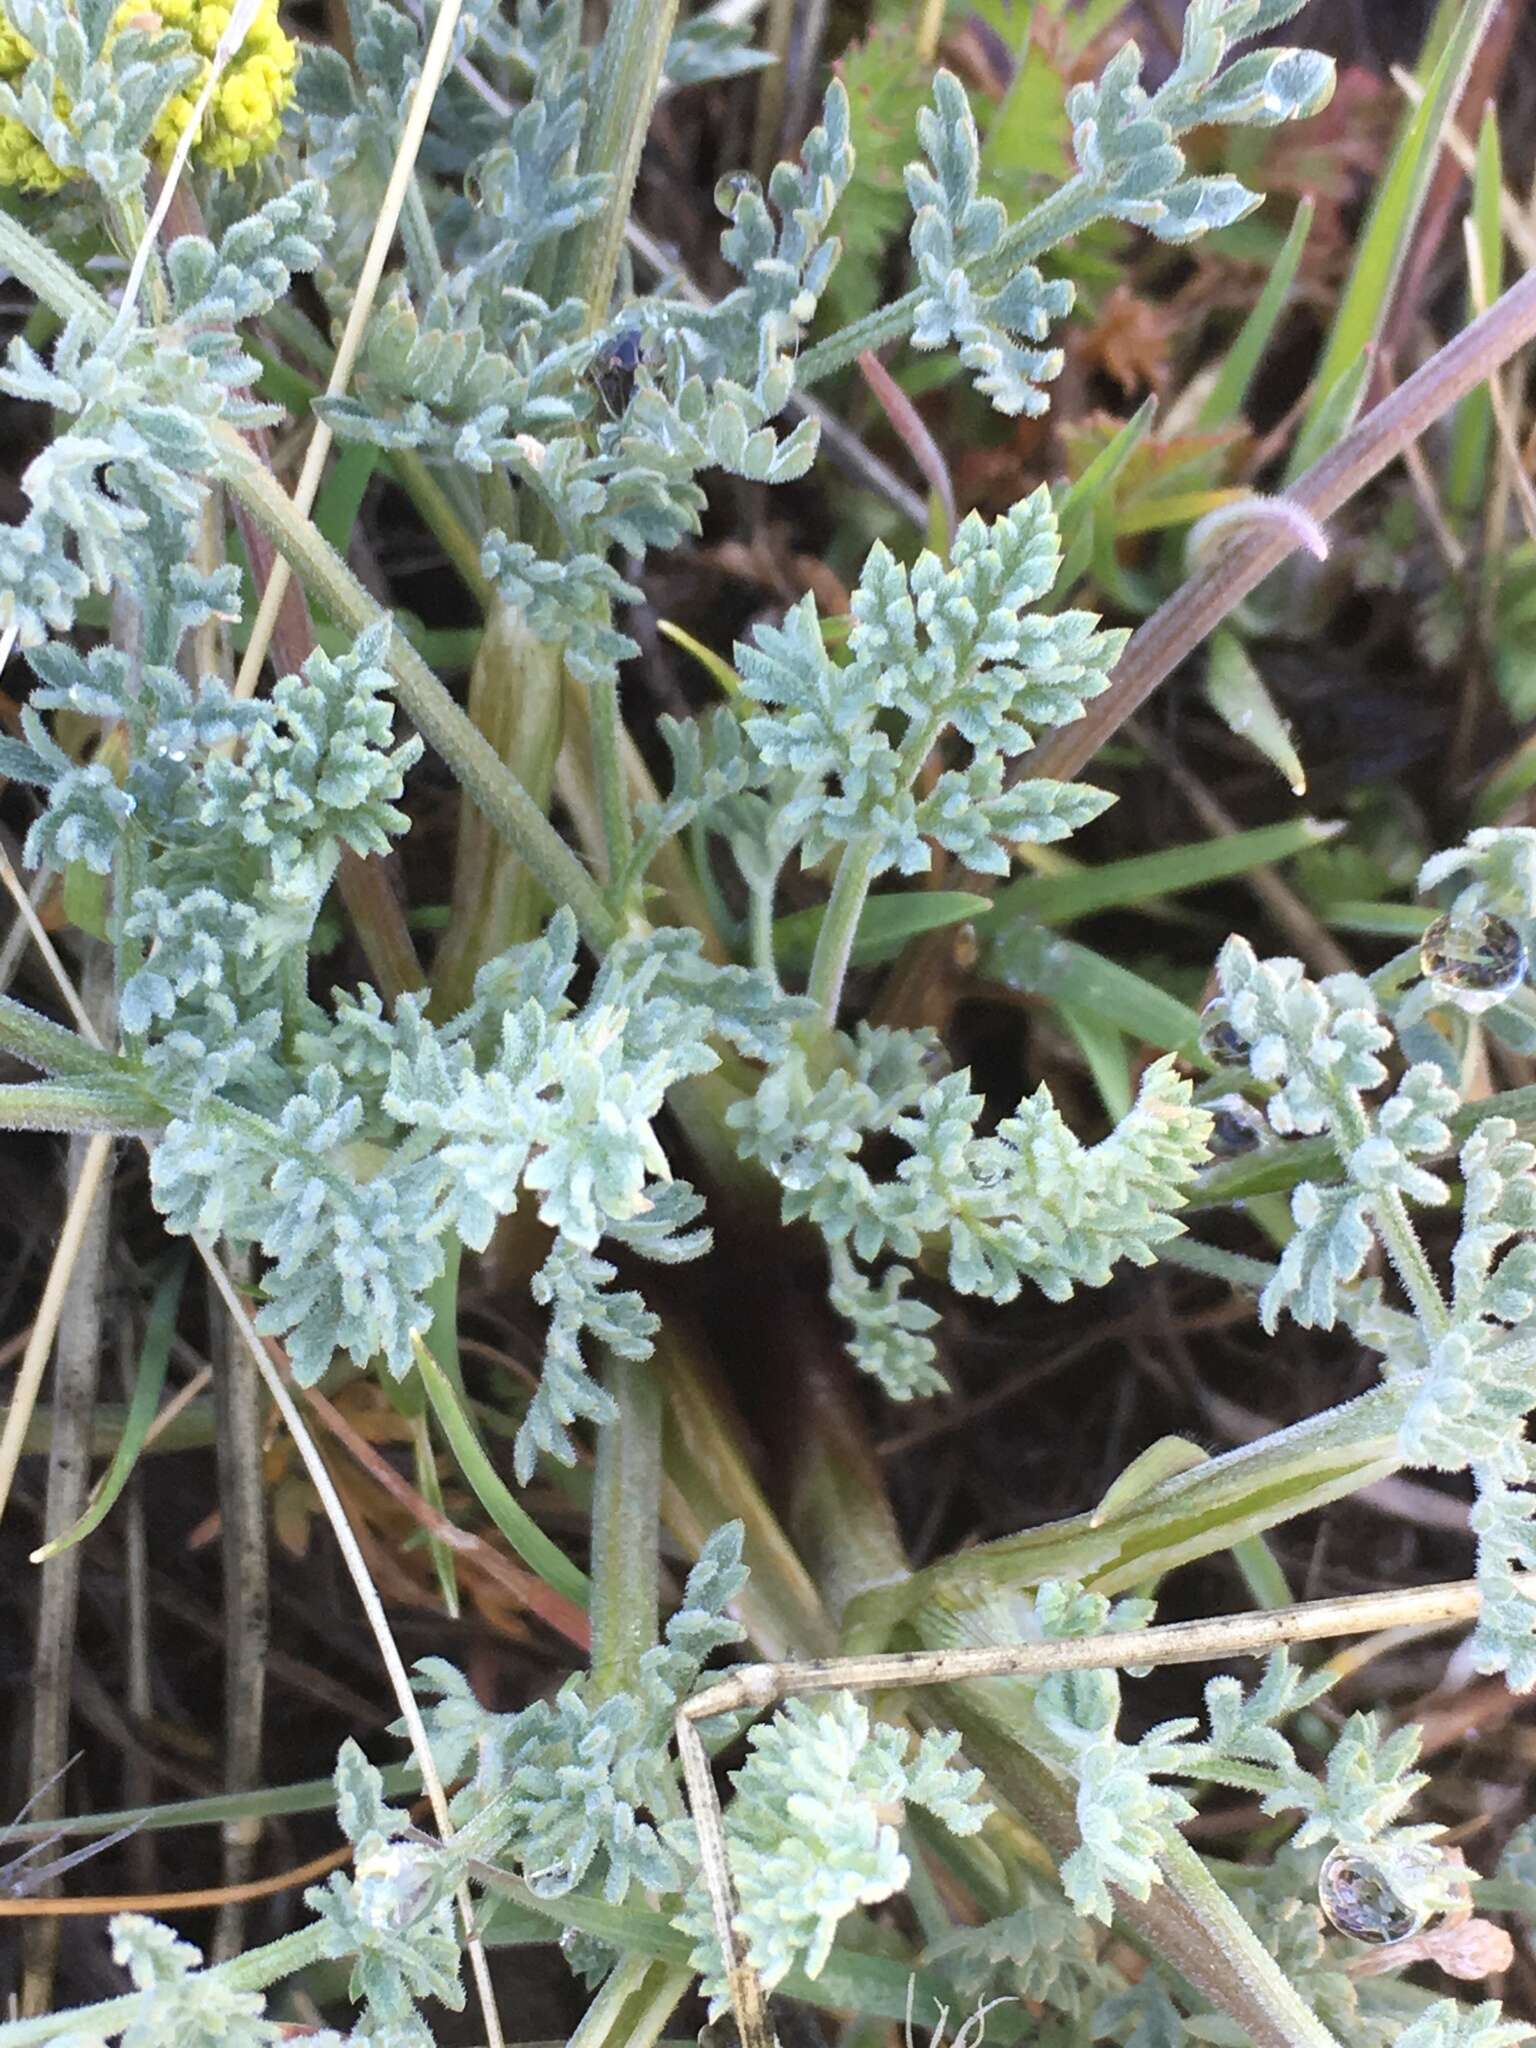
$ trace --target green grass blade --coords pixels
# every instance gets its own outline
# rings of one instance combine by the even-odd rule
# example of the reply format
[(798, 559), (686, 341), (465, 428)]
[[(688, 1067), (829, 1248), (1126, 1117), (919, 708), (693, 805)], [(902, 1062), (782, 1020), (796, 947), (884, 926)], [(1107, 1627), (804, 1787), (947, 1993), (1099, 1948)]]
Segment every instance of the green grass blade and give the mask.
[(1142, 977), (1036, 924), (1017, 918), (984, 953), (981, 971), (1013, 989), (1042, 996), (1125, 1031), (1133, 1040), (1196, 1057), (1200, 1020), (1193, 1009)]
[(1263, 678), (1237, 634), (1223, 629), (1212, 635), (1209, 645), (1206, 681), (1206, 697), (1233, 735), (1260, 752), (1277, 770), (1297, 797), (1306, 792), (1306, 776), (1288, 725), (1276, 707)]
[[(1441, 14), (1431, 32), (1420, 74), (1426, 93), (1418, 106), (1406, 112), (1384, 174), (1378, 182), (1353, 263), (1315, 378), (1312, 406), (1292, 449), (1285, 480), (1288, 485), (1317, 459), (1353, 416), (1353, 410), (1341, 420), (1328, 419), (1331, 398), (1381, 335), (1439, 155), (1442, 130), (1460, 100), (1469, 67), (1500, 0), (1443, 0)], [(1446, 23), (1453, 8), (1456, 17), (1447, 31)]]
[(1432, 909), (1400, 903), (1341, 900), (1326, 906), (1326, 921), (1333, 929), (1375, 936), (1418, 938), (1437, 913)]
[(1220, 838), (1188, 844), (1047, 878), (1028, 876), (1016, 880), (999, 892), (985, 921), (992, 929), (1011, 916), (1020, 915), (1056, 927), (1102, 911), (1123, 908), (1231, 878), (1333, 839), (1342, 827), (1304, 817)]
[(1156, 397), (1149, 397), (1091, 462), (1081, 475), (1063, 490), (1056, 501), (1062, 563), (1055, 587), (1056, 594), (1068, 592), (1085, 571), (1094, 553), (1094, 510), (1101, 497), (1109, 504), (1111, 488), (1131, 456), (1151, 429), (1157, 413)]
[[(1335, 1148), (1328, 1138), (1291, 1139), (1247, 1156), (1219, 1164), (1203, 1172), (1188, 1201), (1191, 1209), (1223, 1207), (1264, 1194), (1288, 1192), (1304, 1180), (1324, 1182), (1340, 1179), (1342, 1171)], [(1536, 1135), (1536, 1086), (1527, 1086), (1497, 1094), (1463, 1106), (1446, 1119), (1458, 1145), (1489, 1117), (1505, 1117), (1515, 1122), (1523, 1136)]]
[(167, 1372), (170, 1351), (188, 1260), (185, 1251), (172, 1254), (154, 1292), (139, 1356), (135, 1386), (116, 1451), (81, 1515), (72, 1525), (31, 1554), (31, 1563), (40, 1564), (72, 1547), (99, 1526), (114, 1505), (130, 1477), (158, 1407)]
[(1066, 1003), (1057, 1003), (1058, 1013), (1082, 1053), (1103, 1105), (1111, 1117), (1118, 1121), (1128, 1113), (1132, 1105), (1134, 1093), (1124, 1037), (1120, 1029), (1094, 1012)]
[[(1499, 129), (1494, 107), (1485, 108), (1474, 165), (1471, 222), (1480, 260), (1485, 304), (1491, 304), (1504, 289), (1503, 236), (1500, 218), (1503, 176)], [(1446, 498), (1452, 510), (1464, 518), (1475, 517), (1482, 503), (1494, 424), (1490, 394), (1484, 385), (1461, 400), (1454, 415), (1445, 485)], [(1466, 304), (1469, 322), (1481, 310), (1469, 281)]]
[[(852, 960), (855, 965), (877, 964), (895, 957), (910, 939), (980, 916), (992, 908), (988, 898), (964, 891), (914, 890), (873, 895), (867, 899), (853, 944)], [(773, 928), (774, 955), (781, 970), (798, 974), (809, 967), (825, 915), (825, 906), (820, 905), (776, 919)]]
[(1310, 196), (1299, 203), (1285, 241), (1259, 297), (1230, 348), (1197, 419), (1202, 431), (1225, 426), (1242, 417), (1252, 381), (1286, 306), (1316, 210)]
[(417, 1341), (414, 1354), (435, 1415), (467, 1483), (509, 1545), (547, 1586), (585, 1609), (590, 1605), (591, 1581), (538, 1526), (507, 1488), (482, 1446), (472, 1421), (445, 1373), (425, 1345)]
[(364, 442), (341, 446), (315, 505), (313, 521), (331, 546), (344, 555), (348, 549), (367, 489), (378, 465), (382, 451)]
[(661, 635), (689, 654), (719, 686), (727, 701), (738, 704), (743, 698), (743, 686), (739, 675), (725, 659), (674, 622), (664, 618), (657, 618), (657, 628)]

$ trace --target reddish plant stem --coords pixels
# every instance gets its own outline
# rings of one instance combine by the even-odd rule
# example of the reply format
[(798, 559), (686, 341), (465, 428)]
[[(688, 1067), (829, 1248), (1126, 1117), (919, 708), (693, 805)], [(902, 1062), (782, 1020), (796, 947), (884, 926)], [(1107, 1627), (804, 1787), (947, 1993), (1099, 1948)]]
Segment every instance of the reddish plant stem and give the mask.
[[(1107, 689), (1076, 722), (1061, 729), (1028, 758), (1027, 776), (1073, 780), (1099, 749), (1233, 610), (1302, 544), (1297, 534), (1270, 519), (1238, 538), (1175, 592), (1133, 635)], [(1532, 271), (1378, 405), (1297, 481), (1286, 498), (1318, 524), (1330, 518), (1440, 417), (1536, 335), (1536, 273)]]

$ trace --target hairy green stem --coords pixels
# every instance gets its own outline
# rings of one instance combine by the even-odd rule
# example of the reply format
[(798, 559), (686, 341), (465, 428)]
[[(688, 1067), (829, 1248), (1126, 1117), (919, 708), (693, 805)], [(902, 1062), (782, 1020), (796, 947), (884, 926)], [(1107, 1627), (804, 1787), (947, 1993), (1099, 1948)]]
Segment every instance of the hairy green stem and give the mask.
[[(470, 680), (467, 714), (542, 811), (547, 812), (563, 727), (564, 680), (561, 648), (537, 640), (520, 614), (496, 601), (490, 612)], [(482, 813), (467, 798), (461, 799), (454, 864), (450, 921), (433, 963), (433, 1014), (442, 1018), (457, 1014), (471, 999), (475, 977), (483, 965), (512, 946), (537, 936), (546, 899), (536, 879), (491, 827)]]
[(1181, 1836), (1175, 1836), (1158, 1856), (1169, 1888), (1193, 1909), (1207, 1938), (1248, 1999), (1252, 2016), (1242, 2015), (1256, 2044), (1273, 2041), (1277, 2048), (1340, 2048), (1337, 2039), (1306, 2005), (1194, 1849)]
[(621, 1958), (606, 1980), (568, 2040), (565, 2048), (603, 2048), (613, 2034), (627, 2004), (640, 1989), (652, 1967), (652, 1958), (642, 1953), (631, 1953)]
[(587, 119), (577, 160), (580, 172), (605, 174), (610, 181), (602, 211), (574, 230), (562, 257), (565, 295), (580, 297), (586, 306), (588, 328), (599, 327), (607, 317), (641, 156), (677, 12), (677, 0), (616, 0), (592, 68)]
[(616, 888), (624, 873), (633, 845), (633, 831), (622, 757), (622, 721), (617, 678), (605, 678), (590, 686), (592, 765), (599, 806), (610, 891)]
[(9, 996), (0, 995), (0, 1047), (44, 1071), (63, 1076), (112, 1076), (131, 1079), (127, 1063), (117, 1055), (89, 1043), (79, 1035)]
[(0, 1129), (17, 1130), (28, 1129), (75, 1134), (97, 1133), (130, 1136), (159, 1130), (166, 1121), (165, 1112), (126, 1080), (81, 1078), (0, 1085)]
[(602, 1381), (617, 1407), (617, 1417), (599, 1432), (592, 1512), (592, 1678), (597, 1697), (639, 1689), (641, 1656), (657, 1642), (659, 1607), (658, 1529), (660, 1516), (662, 1399), (658, 1375), (648, 1363), (623, 1360), (610, 1354), (605, 1361)]
[(1385, 1386), (1162, 1481), (1112, 1515), (1085, 1514), (981, 1545), (919, 1572), (898, 1586), (873, 1590), (850, 1608), (845, 1644), (852, 1653), (882, 1649), (895, 1629), (930, 1603), (959, 1609), (1051, 1579), (1078, 1580), (1105, 1594), (1124, 1592), (1181, 1564), (1231, 1548), (1236, 1541), (1348, 1495), (1401, 1469), (1396, 1433), (1408, 1398), (1403, 1390)]
[(835, 1027), (843, 988), (859, 923), (871, 884), (874, 861), (879, 848), (878, 836), (871, 834), (849, 844), (843, 854), (819, 930), (807, 985), (807, 994), (817, 1004), (823, 1023), (830, 1029)]
[[(828, 1029), (835, 1027), (842, 991), (881, 844), (880, 834), (867, 834), (845, 846), (817, 939), (806, 991), (818, 1006)], [(941, 714), (914, 721), (904, 737), (896, 771), (897, 788), (910, 789), (947, 723)]]

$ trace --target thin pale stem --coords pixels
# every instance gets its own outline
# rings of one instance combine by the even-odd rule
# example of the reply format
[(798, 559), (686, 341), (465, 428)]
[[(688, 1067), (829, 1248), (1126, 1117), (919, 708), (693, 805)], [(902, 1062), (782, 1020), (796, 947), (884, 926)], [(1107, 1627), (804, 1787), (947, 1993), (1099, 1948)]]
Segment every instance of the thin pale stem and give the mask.
[[(1394, 1188), (1369, 1193), (1370, 1212), (1412, 1307), (1431, 1343), (1445, 1334), (1451, 1322), (1445, 1302), (1401, 1193)], [(1340, 1151), (1346, 1159), (1372, 1134), (1372, 1122), (1359, 1096), (1353, 1090), (1339, 1089), (1333, 1095)]]
[[(441, 0), (349, 313), (326, 386), (327, 398), (340, 396), (346, 389), (364, 338), (403, 207), (413, 184), (415, 165), (436, 93), (450, 58), (462, 0)], [(236, 696), (248, 697), (254, 694), (291, 574), (287, 557), (275, 564), (265, 589), (235, 687)], [(305, 521), (314, 505), (331, 443), (331, 432), (323, 420), (317, 418), (291, 504), (297, 518)]]
[[(1032, 258), (1094, 224), (1102, 215), (1102, 200), (1093, 186), (1079, 175), (1043, 201), (1003, 236), (996, 249), (976, 263), (971, 273), (972, 283), (983, 289), (997, 286)], [(916, 287), (893, 302), (840, 329), (800, 355), (796, 368), (796, 384), (803, 390), (852, 363), (864, 351), (876, 351), (910, 331), (925, 291)]]
[(1468, 1580), (1400, 1591), (1342, 1597), (1283, 1608), (1097, 1636), (968, 1649), (898, 1652), (798, 1662), (743, 1665), (691, 1697), (679, 1709), (679, 1721), (695, 1722), (724, 1713), (764, 1709), (782, 1700), (842, 1690), (867, 1691), (954, 1684), (986, 1678), (1045, 1675), (1066, 1670), (1105, 1670), (1211, 1661), (1238, 1655), (1260, 1655), (1296, 1643), (1362, 1634), (1395, 1627), (1452, 1626), (1476, 1618), (1482, 1601), (1477, 1581)]
[(761, 1981), (734, 1923), (738, 1903), (725, 1840), (723, 1816), (708, 1757), (698, 1732), (692, 1701), (680, 1707), (675, 1726), (676, 1743), (697, 1837), (702, 1874), (710, 1901), (714, 1932), (724, 1961), (727, 1984), (742, 2048), (772, 2048), (773, 2037)]

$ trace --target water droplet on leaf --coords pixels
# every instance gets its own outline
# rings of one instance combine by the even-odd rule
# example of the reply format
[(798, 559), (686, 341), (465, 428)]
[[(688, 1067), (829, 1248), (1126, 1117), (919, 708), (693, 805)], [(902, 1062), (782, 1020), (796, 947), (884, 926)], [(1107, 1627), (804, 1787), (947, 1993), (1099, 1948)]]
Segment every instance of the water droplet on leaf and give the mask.
[(1219, 1159), (1238, 1157), (1258, 1149), (1268, 1134), (1268, 1125), (1261, 1112), (1240, 1095), (1230, 1093), (1206, 1105), (1213, 1118), (1209, 1147), (1212, 1156)]
[(1394, 1873), (1385, 1858), (1368, 1848), (1339, 1845), (1329, 1852), (1318, 1875), (1319, 1902), (1327, 1919), (1338, 1931), (1360, 1942), (1381, 1946), (1402, 1942), (1423, 1929), (1431, 1915), (1401, 1896), (1392, 1881)]
[(750, 172), (738, 171), (721, 176), (715, 187), (713, 197), (716, 209), (728, 218), (733, 218), (743, 197), (749, 193), (760, 198), (762, 194), (761, 182)]
[(526, 1881), (530, 1890), (541, 1898), (552, 1898), (561, 1895), (570, 1889), (574, 1880), (569, 1865), (563, 1862), (556, 1862), (540, 1870), (526, 1873)]
[(1488, 1008), (1513, 992), (1525, 978), (1528, 966), (1527, 951), (1519, 933), (1507, 920), (1489, 913), (1451, 913), (1438, 917), (1424, 932), (1420, 950), (1420, 966), (1438, 994), (1473, 1012)]

